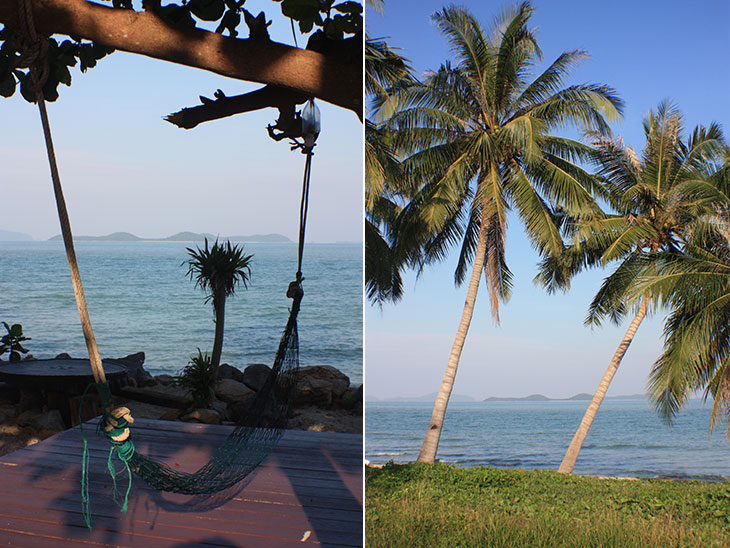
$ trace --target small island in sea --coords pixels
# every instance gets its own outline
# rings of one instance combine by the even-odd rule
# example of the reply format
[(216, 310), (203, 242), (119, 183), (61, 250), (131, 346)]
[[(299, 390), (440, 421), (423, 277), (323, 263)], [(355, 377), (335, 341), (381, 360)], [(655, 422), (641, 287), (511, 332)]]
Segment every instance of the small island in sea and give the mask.
[[(522, 397), (488, 397), (480, 401), (487, 402), (531, 401), (590, 401), (593, 396), (587, 393), (580, 393), (567, 398), (553, 398), (540, 394), (534, 394)], [(437, 392), (425, 395), (413, 397), (396, 396), (396, 397), (379, 398), (372, 396), (367, 396), (367, 401), (378, 402), (433, 402), (437, 396)], [(629, 395), (608, 396), (604, 399), (611, 400), (645, 400), (646, 396), (642, 394), (633, 394)], [(459, 394), (452, 394), (450, 398), (450, 402), (477, 402), (477, 399), (467, 395)]]
[[(128, 232), (117, 232), (102, 236), (86, 236), (84, 235), (74, 236), (74, 240), (79, 241), (105, 241), (126, 242), (149, 241), (167, 241), (194, 242), (201, 241), (205, 239), (212, 240), (216, 239), (243, 242), (268, 243), (293, 243), (290, 239), (278, 233), (270, 234), (239, 235), (233, 236), (223, 237), (208, 233), (197, 233), (185, 231), (163, 238), (142, 238)], [(62, 241), (61, 235), (50, 237), (48, 241)]]
[(24, 233), (5, 230), (0, 229), (0, 241), (31, 241), (34, 239), (31, 235)]
[[(590, 401), (593, 396), (587, 393), (580, 393), (568, 398), (551, 398), (538, 393), (523, 397), (489, 397), (484, 399), (485, 402), (514, 401)], [(608, 396), (604, 399), (625, 400), (643, 400), (647, 397), (642, 394), (634, 394), (630, 395)]]

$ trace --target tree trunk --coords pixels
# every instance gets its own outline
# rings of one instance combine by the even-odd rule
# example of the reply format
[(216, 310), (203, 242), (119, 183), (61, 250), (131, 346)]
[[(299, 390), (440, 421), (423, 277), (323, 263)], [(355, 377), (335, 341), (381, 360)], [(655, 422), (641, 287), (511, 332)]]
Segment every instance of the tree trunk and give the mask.
[(648, 297), (644, 296), (641, 301), (638, 312), (633, 319), (614, 355), (584, 415), (580, 425), (574, 436), (558, 470), (561, 473), (572, 473), (583, 443), (591, 426), (598, 409), (601, 404), (620, 363), (623, 358), (648, 310)]
[(451, 393), (461, 354), (472, 317), (481, 276), (483, 270), (486, 251), (487, 229), (488, 223), (483, 221), (480, 228), (480, 232), (467, 294), (461, 320), (456, 334), (440, 389), (436, 399), (428, 429), (426, 434), (417, 461), (433, 463), (436, 456), (446, 410)]
[(214, 378), (217, 379), (217, 374), (221, 359), (224, 331), (225, 309), (225, 297), (218, 297), (213, 300), (214, 305), (215, 327), (214, 344), (211, 359), (211, 369), (213, 370)]
[[(116, 49), (206, 70), (237, 79), (289, 88), (351, 110), (362, 117), (363, 98), (362, 89), (363, 77), (361, 64), (344, 62), (333, 56), (261, 39), (238, 39), (197, 28), (176, 28), (165, 23), (154, 13), (117, 9), (84, 0), (32, 0), (35, 24), (38, 32), (49, 35), (54, 33), (85, 38)], [(17, 26), (17, 0), (1, 0), (0, 5), (0, 23)]]
[(57, 209), (63, 240), (71, 275), (73, 288), (83, 332), (89, 356), (92, 373), (96, 383), (105, 383), (106, 379), (91, 323), (83, 289), (74, 248), (71, 228), (56, 161), (49, 121), (44, 99), (41, 90), (36, 89), (36, 98), (43, 128)]

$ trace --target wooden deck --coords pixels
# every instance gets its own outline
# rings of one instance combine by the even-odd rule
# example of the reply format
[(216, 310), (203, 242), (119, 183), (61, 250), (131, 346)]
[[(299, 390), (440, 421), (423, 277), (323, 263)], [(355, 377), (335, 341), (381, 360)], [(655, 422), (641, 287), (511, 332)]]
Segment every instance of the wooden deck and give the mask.
[[(0, 545), (20, 548), (118, 546), (141, 548), (216, 546), (256, 548), (323, 547), (339, 548), (362, 546), (363, 487), (362, 436), (288, 430), (276, 448), (251, 475), (236, 486), (214, 496), (195, 497), (156, 492), (135, 475), (127, 513), (122, 513), (111, 497), (112, 485), (106, 468), (108, 441), (97, 434), (93, 425), (87, 425), (91, 462), (90, 487), (93, 532), (86, 528), (81, 511), (80, 485), (82, 444), (80, 430), (75, 428), (0, 458)], [(132, 428), (136, 449), (182, 470), (193, 471), (202, 465), (230, 431), (231, 427), (138, 419)]]

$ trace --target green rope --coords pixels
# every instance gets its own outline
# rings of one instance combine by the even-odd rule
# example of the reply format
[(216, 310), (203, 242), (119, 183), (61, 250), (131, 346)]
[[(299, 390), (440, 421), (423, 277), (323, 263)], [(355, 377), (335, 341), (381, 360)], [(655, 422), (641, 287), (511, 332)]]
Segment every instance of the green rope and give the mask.
[(88, 471), (89, 467), (89, 458), (88, 442), (83, 427), (82, 412), (87, 394), (89, 390), (96, 383), (90, 383), (86, 388), (83, 393), (78, 411), (78, 420), (83, 442), (82, 464), (81, 487), (82, 513), (88, 529), (92, 531), (91, 521), (91, 517), (89, 508), (90, 504), (89, 485)]
[[(122, 512), (126, 512), (128, 508), (128, 500), (132, 484), (132, 472), (129, 464), (135, 453), (134, 445), (131, 439), (131, 434), (126, 439), (121, 441), (113, 439), (123, 433), (129, 425), (127, 419), (114, 417), (111, 412), (113, 405), (113, 400), (108, 382), (102, 383), (92, 383), (88, 385), (83, 394), (79, 408), (78, 417), (84, 446), (82, 460), (81, 496), (82, 502), (82, 511), (86, 525), (91, 530), (89, 482), (89, 462), (90, 458), (87, 439), (83, 428), (82, 413), (86, 397), (90, 388), (95, 387), (99, 395), (104, 412), (102, 420), (98, 424), (97, 429), (103, 432), (109, 440), (111, 445), (107, 461), (107, 467), (113, 483), (113, 499), (120, 507)], [(117, 476), (126, 471), (128, 479), (127, 489), (122, 500), (116, 481)], [(115, 452), (124, 465), (124, 469), (117, 471), (114, 465), (113, 460)], [(109, 430), (105, 429), (107, 425), (112, 426)]]

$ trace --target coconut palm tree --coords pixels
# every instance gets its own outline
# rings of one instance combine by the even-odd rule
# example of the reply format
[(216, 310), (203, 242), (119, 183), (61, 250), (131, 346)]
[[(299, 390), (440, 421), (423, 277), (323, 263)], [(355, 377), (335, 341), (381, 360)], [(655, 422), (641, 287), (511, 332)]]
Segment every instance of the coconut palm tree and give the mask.
[(511, 277), (504, 256), (508, 209), (514, 208), (534, 246), (542, 253), (560, 253), (563, 246), (556, 215), (557, 207), (575, 215), (598, 209), (591, 195), (594, 179), (573, 162), (588, 157), (588, 146), (550, 133), (569, 124), (607, 134), (609, 121), (618, 119), (623, 105), (612, 88), (604, 85), (585, 84), (562, 87), (570, 69), (587, 56), (583, 51), (566, 51), (531, 82), (528, 77), (531, 66), (542, 57), (534, 33), (527, 26), (534, 9), (526, 1), (499, 16), (488, 34), (466, 8), (446, 7), (432, 17), (452, 47), (456, 64), (445, 63), (421, 83), (402, 84), (391, 94), (399, 109), (387, 122), (410, 155), (402, 162), (408, 178), (421, 186), (398, 217), (398, 239), (419, 243), (419, 269), (445, 258), (450, 248), (461, 243), (455, 281), (461, 285), (471, 268), (465, 305), (418, 461), (434, 462), (445, 414), (475, 304), (480, 280), (484, 272), (494, 318), (498, 321), (500, 301), (508, 297)]
[(649, 393), (657, 411), (670, 422), (676, 413), (685, 406), (693, 393), (702, 390), (705, 398), (712, 397), (713, 403), (710, 425), (710, 432), (723, 414), (727, 418), (727, 434), (730, 439), (730, 308), (730, 156), (726, 151), (725, 164), (715, 170), (711, 164), (707, 181), (693, 185), (694, 196), (710, 200), (713, 211), (698, 221), (681, 253), (671, 252), (664, 253), (657, 259), (656, 274), (639, 279), (635, 292), (649, 292), (671, 312), (665, 324), (665, 339), (664, 352), (654, 364), (649, 379)]
[(214, 312), (215, 328), (214, 343), (210, 362), (213, 378), (217, 378), (217, 371), (220, 364), (223, 343), (226, 299), (234, 294), (239, 283), (246, 289), (250, 280), (250, 264), (253, 256), (244, 254), (243, 246), (233, 245), (228, 241), (224, 243), (219, 243), (217, 238), (210, 248), (206, 237), (203, 248), (186, 248), (190, 257), (185, 263), (188, 267), (187, 275), (206, 293), (206, 302), (212, 302)]
[[(365, 274), (366, 293), (371, 302), (381, 304), (386, 301), (398, 301), (402, 295), (402, 271), (408, 261), (409, 253), (401, 253), (402, 246), (397, 249), (394, 244), (394, 222), (400, 210), (399, 202), (408, 193), (397, 152), (393, 132), (367, 117), (365, 123), (366, 140), (365, 145)], [(378, 98), (381, 104), (387, 101), (390, 88), (402, 82), (414, 82), (408, 61), (395, 52), (382, 40), (367, 39), (365, 44), (366, 92), (370, 98)], [(378, 108), (371, 113), (378, 116)]]
[(636, 296), (635, 289), (638, 280), (655, 272), (661, 253), (679, 254), (684, 249), (693, 226), (711, 206), (711, 200), (689, 192), (698, 185), (708, 186), (708, 165), (722, 148), (722, 134), (718, 125), (698, 126), (685, 142), (682, 135), (683, 118), (680, 112), (668, 102), (662, 102), (656, 112), (651, 112), (643, 123), (646, 144), (641, 157), (619, 139), (594, 136), (592, 159), (598, 167), (598, 175), (603, 182), (602, 196), (616, 213), (591, 215), (576, 219), (565, 226), (573, 240), (561, 257), (555, 256), (544, 259), (536, 280), (550, 290), (569, 287), (570, 278), (585, 267), (606, 265), (615, 261), (619, 265), (604, 281), (589, 308), (586, 324), (599, 325), (607, 318), (619, 324), (629, 310), (633, 310), (634, 315), (606, 370), (559, 467), (561, 473), (572, 472), (584, 441), (611, 382), (640, 325), (646, 316), (653, 296), (648, 290)]

